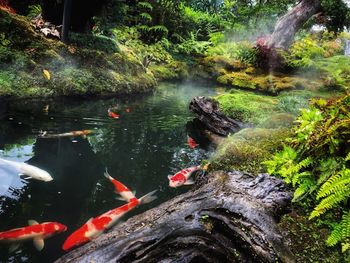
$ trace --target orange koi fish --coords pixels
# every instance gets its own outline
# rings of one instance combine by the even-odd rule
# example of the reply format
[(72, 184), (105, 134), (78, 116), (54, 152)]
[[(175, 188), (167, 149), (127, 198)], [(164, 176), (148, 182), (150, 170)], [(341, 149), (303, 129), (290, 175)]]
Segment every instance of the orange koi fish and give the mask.
[(135, 198), (131, 199), (130, 202), (119, 207), (108, 211), (101, 215), (97, 217), (89, 219), (84, 225), (70, 235), (65, 241), (62, 247), (63, 250), (67, 251), (76, 246), (86, 243), (99, 236), (106, 230), (110, 228), (124, 215), (128, 212), (135, 208), (139, 205), (148, 203), (156, 199), (157, 197), (153, 195), (157, 191), (152, 191), (139, 199)]
[(34, 246), (40, 251), (44, 248), (44, 239), (45, 239), (59, 233), (66, 231), (67, 227), (65, 225), (55, 222), (46, 222), (40, 224), (34, 220), (28, 220), (29, 226), (10, 230), (4, 232), (0, 232), (0, 241), (5, 242), (10, 242), (15, 244), (10, 249), (12, 252), (18, 248), (18, 242), (26, 241), (27, 240), (33, 239)]
[(65, 133), (57, 134), (47, 134), (47, 132), (45, 131), (40, 134), (39, 137), (44, 138), (53, 138), (70, 137), (75, 137), (79, 136), (86, 137), (88, 135), (93, 133), (95, 131), (91, 130), (82, 130), (80, 131), (73, 131)]
[(194, 172), (201, 169), (201, 167), (199, 166), (196, 166), (188, 168), (182, 170), (178, 172), (174, 175), (168, 175), (169, 182), (169, 186), (173, 188), (175, 188), (184, 185), (190, 185), (194, 184), (194, 180), (188, 178), (192, 175), (193, 171)]
[(198, 145), (196, 141), (192, 138), (189, 136), (188, 135), (187, 140), (188, 146), (192, 149), (196, 148)]
[(108, 109), (108, 116), (115, 119), (119, 119), (120, 115), (116, 113), (115, 113), (110, 109)]
[(121, 197), (120, 201), (121, 200), (128, 202), (130, 202), (130, 200), (135, 198), (135, 194), (129, 190), (126, 186), (117, 180), (110, 176), (110, 175), (107, 170), (106, 170), (104, 174), (105, 177), (110, 180), (110, 182), (114, 185), (115, 189), (115, 193), (119, 194)]

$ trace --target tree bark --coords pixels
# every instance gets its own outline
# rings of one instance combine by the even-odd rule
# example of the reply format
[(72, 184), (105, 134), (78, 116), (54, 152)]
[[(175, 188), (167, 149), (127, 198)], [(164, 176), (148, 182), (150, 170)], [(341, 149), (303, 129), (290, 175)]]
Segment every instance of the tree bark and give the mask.
[(321, 5), (320, 0), (302, 0), (297, 5), (278, 20), (275, 27), (274, 31), (271, 36), (267, 43), (267, 48), (282, 49), (288, 49), (292, 42), (296, 33), (305, 23), (310, 18), (321, 10)]
[(219, 109), (218, 102), (213, 99), (204, 97), (194, 97), (190, 103), (189, 108), (192, 112), (198, 115), (198, 118), (204, 125), (208, 130), (214, 133), (222, 136), (226, 136), (230, 133), (235, 133), (246, 126), (242, 123), (232, 119), (224, 115)]
[(292, 195), (281, 180), (265, 174), (253, 176), (234, 171), (229, 173), (218, 172), (207, 175), (196, 176), (196, 189), (181, 195), (157, 207), (129, 219), (129, 220), (84, 246), (72, 251), (56, 261), (56, 263), (71, 262), (171, 262), (222, 262), (294, 262), (293, 256), (289, 250), (278, 228), (276, 221), (285, 211), (290, 202)]
[(74, 0), (65, 0), (64, 3), (63, 19), (62, 26), (62, 34), (61, 38), (62, 42), (67, 43), (69, 39), (68, 35), (69, 33), (71, 17), (72, 9), (72, 1)]

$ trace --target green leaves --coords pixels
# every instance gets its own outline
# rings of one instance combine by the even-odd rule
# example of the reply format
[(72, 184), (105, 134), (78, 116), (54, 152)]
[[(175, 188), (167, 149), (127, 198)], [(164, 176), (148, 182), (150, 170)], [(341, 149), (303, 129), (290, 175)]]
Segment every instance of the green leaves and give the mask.
[[(310, 219), (322, 216), (326, 214), (332, 217), (334, 211), (338, 213), (345, 209), (349, 209), (348, 202), (350, 199), (350, 169), (349, 165), (350, 157), (350, 94), (341, 98), (330, 101), (320, 100), (314, 101), (312, 106), (308, 109), (302, 110), (300, 115), (296, 122), (297, 126), (294, 129), (294, 135), (290, 140), (289, 145), (284, 147), (283, 151), (276, 153), (271, 160), (264, 162), (269, 172), (281, 177), (295, 188), (294, 198), (294, 202), (300, 201), (304, 197), (309, 196), (313, 201), (317, 203), (310, 215)], [(327, 244), (331, 246), (341, 243), (343, 251), (347, 251), (350, 247), (350, 217), (349, 212), (344, 212), (340, 223), (336, 223), (332, 233), (327, 240)]]

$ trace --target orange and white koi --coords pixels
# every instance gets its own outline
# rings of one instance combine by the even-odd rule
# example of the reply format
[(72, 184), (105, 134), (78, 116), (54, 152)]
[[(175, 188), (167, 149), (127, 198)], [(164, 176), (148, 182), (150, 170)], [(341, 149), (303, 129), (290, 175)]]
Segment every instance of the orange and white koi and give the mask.
[(108, 116), (115, 119), (119, 119), (120, 115), (114, 112), (110, 109), (108, 109)]
[(10, 230), (2, 232), (0, 232), (0, 242), (9, 242), (14, 244), (10, 250), (14, 251), (18, 247), (18, 243), (24, 241), (28, 240), (33, 239), (34, 246), (40, 251), (44, 248), (44, 239), (45, 239), (59, 233), (66, 231), (67, 227), (65, 225), (55, 222), (46, 222), (40, 224), (34, 220), (28, 220), (29, 226)]
[(184, 185), (190, 185), (194, 184), (194, 182), (190, 177), (192, 174), (194, 172), (201, 169), (201, 167), (199, 166), (196, 166), (188, 168), (182, 170), (178, 172), (174, 175), (168, 175), (169, 182), (169, 186), (173, 188), (175, 188)]
[(114, 185), (115, 191), (115, 193), (119, 194), (121, 196), (121, 200), (128, 202), (130, 202), (130, 200), (135, 198), (135, 194), (129, 190), (126, 186), (119, 181), (110, 176), (110, 175), (107, 170), (106, 170), (104, 174), (105, 177), (110, 180), (110, 182)]
[(128, 212), (135, 208), (139, 205), (148, 203), (156, 199), (157, 197), (153, 195), (156, 191), (153, 191), (138, 199), (136, 198), (131, 199), (130, 202), (119, 207), (108, 211), (101, 215), (97, 217), (89, 219), (84, 225), (70, 235), (65, 241), (62, 247), (63, 250), (67, 251), (76, 246), (86, 243), (99, 236), (106, 230), (110, 228), (124, 215)]
[(188, 136), (187, 140), (188, 146), (192, 149), (196, 148), (198, 145), (196, 141), (192, 138), (189, 136)]
[(44, 138), (53, 138), (70, 137), (75, 137), (79, 136), (86, 137), (88, 135), (93, 133), (95, 131), (91, 130), (81, 130), (79, 131), (73, 131), (65, 133), (57, 134), (47, 134), (47, 132), (45, 131), (40, 134), (39, 137)]

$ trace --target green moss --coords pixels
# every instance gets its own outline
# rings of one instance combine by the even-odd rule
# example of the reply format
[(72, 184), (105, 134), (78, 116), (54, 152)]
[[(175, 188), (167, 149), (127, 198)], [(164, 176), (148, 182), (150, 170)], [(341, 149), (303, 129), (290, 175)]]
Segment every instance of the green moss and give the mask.
[(314, 83), (306, 79), (299, 77), (291, 77), (283, 75), (254, 75), (253, 72), (257, 72), (252, 68), (251, 68), (244, 71), (227, 73), (222, 75), (217, 78), (217, 81), (222, 84), (236, 88), (245, 89), (256, 90), (275, 95), (279, 94), (282, 91), (297, 89), (306, 89), (317, 88)]
[[(108, 53), (97, 49), (92, 46), (102, 44), (94, 39), (81, 47), (73, 46), (68, 46), (58, 41), (47, 39), (34, 31), (29, 21), (25, 17), (9, 14), (0, 10), (0, 58), (2, 62), (0, 66), (0, 96), (29, 97), (37, 96), (74, 95), (91, 95), (113, 93), (123, 93), (144, 92), (151, 89), (156, 83), (153, 75), (146, 70), (137, 56), (127, 53), (119, 53), (114, 49), (110, 49), (109, 40), (103, 39), (104, 47), (108, 47)], [(51, 78), (47, 80), (42, 73), (44, 69), (49, 71)]]
[(156, 79), (160, 81), (165, 80), (179, 80), (187, 78), (189, 75), (188, 71), (188, 67), (186, 63), (178, 61), (173, 61), (172, 63), (168, 64), (151, 64), (148, 68), (153, 74)]
[(214, 98), (219, 102), (220, 108), (224, 113), (234, 119), (239, 120), (244, 122), (248, 122), (256, 124), (267, 117), (272, 113), (276, 111), (276, 105), (279, 103), (277, 98), (245, 92), (232, 90), (231, 93), (220, 95)]
[(237, 170), (245, 171), (253, 173), (264, 172), (264, 167), (260, 164), (271, 157), (271, 154), (281, 147), (282, 143), (289, 133), (289, 129), (287, 128), (272, 129), (260, 128), (248, 128), (232, 135), (225, 139), (220, 143), (216, 152), (211, 161), (211, 169)]

